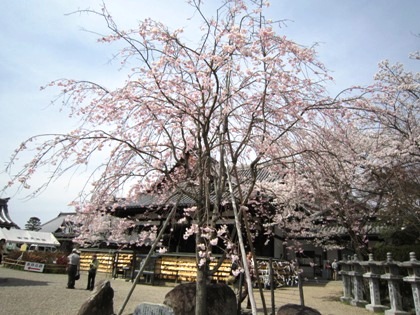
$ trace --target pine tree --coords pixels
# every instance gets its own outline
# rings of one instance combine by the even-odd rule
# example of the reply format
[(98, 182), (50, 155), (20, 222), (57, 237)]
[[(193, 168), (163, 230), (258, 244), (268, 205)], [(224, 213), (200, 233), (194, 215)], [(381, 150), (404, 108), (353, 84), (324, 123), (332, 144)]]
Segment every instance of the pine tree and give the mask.
[(40, 224), (41, 226), (41, 222), (40, 219), (37, 217), (31, 217), (27, 222), (25, 225), (25, 229), (31, 231), (39, 231), (41, 229)]

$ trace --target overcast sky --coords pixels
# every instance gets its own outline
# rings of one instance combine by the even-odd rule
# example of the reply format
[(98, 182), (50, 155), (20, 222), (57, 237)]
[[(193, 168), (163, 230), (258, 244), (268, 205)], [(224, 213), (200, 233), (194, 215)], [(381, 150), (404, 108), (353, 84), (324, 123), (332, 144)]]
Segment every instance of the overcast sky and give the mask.
[[(76, 126), (74, 121), (70, 121), (65, 113), (59, 112), (59, 107), (49, 105), (59, 91), (53, 90), (40, 91), (40, 87), (55, 79), (63, 78), (91, 80), (111, 87), (116, 86), (126, 77), (118, 71), (118, 63), (111, 61), (113, 54), (119, 50), (117, 46), (98, 44), (94, 32), (105, 33), (106, 29), (102, 20), (92, 15), (69, 13), (88, 8), (97, 9), (102, 1), (86, 0), (60, 1), (56, 0), (31, 1), (27, 0), (3, 0), (0, 12), (0, 98), (1, 135), (0, 167), (3, 171), (14, 149), (27, 137), (41, 133), (64, 132)], [(287, 21), (287, 25), (279, 31), (298, 43), (307, 46), (319, 43), (317, 50), (321, 61), (327, 66), (336, 82), (329, 87), (332, 94), (352, 85), (371, 83), (379, 62), (384, 59), (405, 64), (407, 70), (419, 72), (420, 62), (409, 60), (408, 55), (420, 48), (420, 1), (414, 0), (273, 0), (267, 15), (273, 19)], [(53, 183), (40, 197), (26, 201), (27, 191), (17, 192), (13, 188), (1, 194), (1, 198), (11, 197), (9, 210), (12, 220), (22, 228), (30, 217), (37, 216), (44, 223), (54, 218), (61, 212), (73, 211), (67, 205), (77, 194), (83, 183), (83, 178), (75, 175)], [(193, 37), (198, 28), (192, 26), (191, 13), (183, 0), (104, 0), (120, 28), (135, 28), (138, 21), (148, 17), (161, 21), (173, 28), (183, 26), (188, 27), (187, 35)], [(9, 179), (7, 174), (0, 172), (0, 187), (4, 186)], [(40, 182), (45, 178), (41, 173), (36, 180)], [(215, 5), (216, 0), (206, 1)]]

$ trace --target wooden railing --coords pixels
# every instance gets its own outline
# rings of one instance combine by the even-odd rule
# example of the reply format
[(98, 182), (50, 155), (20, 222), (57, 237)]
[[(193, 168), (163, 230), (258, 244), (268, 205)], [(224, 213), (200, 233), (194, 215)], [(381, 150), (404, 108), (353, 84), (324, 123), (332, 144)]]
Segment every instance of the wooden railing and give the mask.
[[(3, 265), (8, 268), (15, 269), (23, 270), (26, 263), (26, 261), (17, 259), (5, 258), (3, 260)], [(66, 273), (66, 265), (54, 264), (44, 264), (44, 271), (42, 272), (49, 273)]]

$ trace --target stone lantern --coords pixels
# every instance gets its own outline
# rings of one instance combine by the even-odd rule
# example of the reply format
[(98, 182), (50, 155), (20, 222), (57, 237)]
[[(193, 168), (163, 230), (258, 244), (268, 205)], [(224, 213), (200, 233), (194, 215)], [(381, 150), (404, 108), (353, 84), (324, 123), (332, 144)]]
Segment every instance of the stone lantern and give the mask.
[(362, 274), (364, 278), (368, 279), (369, 283), (369, 286), (371, 303), (366, 305), (365, 308), (371, 311), (376, 312), (382, 312), (389, 308), (381, 304), (380, 293), (380, 283), (379, 281), (381, 277), (381, 272), (383, 268), (382, 262), (374, 261), (373, 258), (373, 254), (369, 254), (369, 260), (359, 263), (366, 269), (366, 273)]
[(343, 257), (343, 260), (339, 262), (339, 267), (340, 265), (341, 271), (338, 273), (341, 275), (343, 283), (343, 296), (339, 299), (343, 302), (348, 303), (352, 300), (351, 293), (351, 278), (349, 274), (350, 270), (351, 272), (351, 267), (346, 257)]
[(416, 315), (420, 315), (420, 262), (416, 258), (415, 252), (410, 252), (410, 260), (402, 263), (401, 262), (401, 266), (406, 268), (408, 271), (408, 276), (403, 278), (403, 281), (407, 282), (411, 284), (413, 298), (416, 312)]
[(363, 292), (364, 288), (363, 283), (363, 269), (360, 263), (357, 258), (357, 255), (355, 254), (352, 261), (350, 263), (351, 267), (351, 271), (347, 273), (352, 277), (353, 285), (353, 298), (350, 302), (351, 305), (358, 306), (364, 306), (369, 303), (367, 301), (363, 299)]
[(402, 299), (400, 291), (400, 284), (403, 278), (400, 274), (399, 269), (399, 262), (393, 261), (391, 253), (387, 253), (387, 259), (385, 263), (384, 261), (385, 273), (381, 277), (381, 279), (387, 280), (388, 284), (389, 296), (391, 309), (385, 311), (385, 315), (401, 315), (410, 314), (402, 310)]

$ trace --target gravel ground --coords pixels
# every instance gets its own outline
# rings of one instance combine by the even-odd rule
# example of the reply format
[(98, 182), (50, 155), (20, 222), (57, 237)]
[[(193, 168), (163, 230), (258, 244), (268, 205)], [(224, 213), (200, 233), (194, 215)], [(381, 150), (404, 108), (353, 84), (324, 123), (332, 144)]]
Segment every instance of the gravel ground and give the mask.
[[(76, 290), (66, 290), (67, 275), (49, 274), (14, 270), (0, 266), (0, 315), (24, 314), (39, 315), (67, 315), (76, 314), (85, 300), (90, 296), (91, 292), (86, 290), (87, 274), (82, 272), (81, 278), (76, 284)], [(305, 305), (318, 309), (324, 315), (332, 315), (353, 314), (358, 315), (373, 314), (364, 309), (343, 304), (338, 300), (342, 293), (340, 281), (305, 283), (304, 290)], [(154, 286), (140, 284), (136, 286), (130, 299), (124, 310), (123, 315), (131, 314), (138, 303), (143, 302), (162, 303), (166, 293), (174, 287), (175, 283), (163, 283)], [(107, 274), (98, 273), (97, 282), (103, 280), (110, 280), (114, 293), (114, 309), (115, 313), (119, 312), (132, 286), (132, 282), (127, 282), (123, 279), (113, 279)], [(299, 293), (297, 287), (289, 287), (275, 290), (275, 304), (277, 308), (283, 304), (292, 303), (300, 304)], [(259, 309), (259, 314), (263, 314), (260, 293), (255, 289), (256, 302)], [(264, 289), (264, 294), (267, 306), (271, 311), (271, 298), (270, 291)]]

